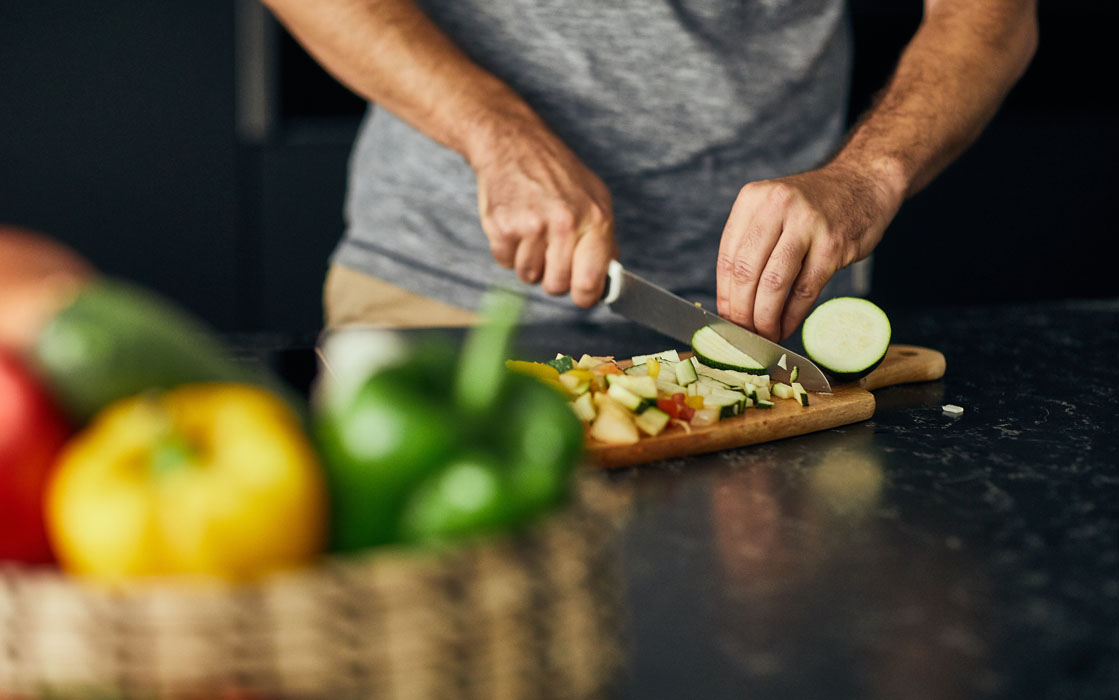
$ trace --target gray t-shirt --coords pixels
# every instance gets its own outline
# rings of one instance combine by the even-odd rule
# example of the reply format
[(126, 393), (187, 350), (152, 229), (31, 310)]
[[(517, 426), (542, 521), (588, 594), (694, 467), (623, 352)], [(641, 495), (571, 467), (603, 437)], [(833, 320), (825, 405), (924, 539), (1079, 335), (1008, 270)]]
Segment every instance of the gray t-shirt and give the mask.
[[(605, 183), (612, 193), (620, 260), (629, 269), (713, 310), (716, 255), (726, 218), (742, 184), (811, 168), (821, 163), (841, 142), (848, 96), (851, 38), (843, 0), (418, 0), (427, 15), (476, 62), (507, 82)], [(496, 264), (478, 218), (475, 174), (460, 155), (434, 142), (383, 109), (370, 108), (353, 151), (346, 208), (348, 226), (332, 260), (413, 291), (473, 309), (483, 291), (497, 281), (530, 293), (529, 319), (606, 319), (611, 315), (601, 307), (589, 313), (574, 306), (568, 297), (551, 297)], [(825, 293), (862, 293), (850, 267), (834, 279)]]

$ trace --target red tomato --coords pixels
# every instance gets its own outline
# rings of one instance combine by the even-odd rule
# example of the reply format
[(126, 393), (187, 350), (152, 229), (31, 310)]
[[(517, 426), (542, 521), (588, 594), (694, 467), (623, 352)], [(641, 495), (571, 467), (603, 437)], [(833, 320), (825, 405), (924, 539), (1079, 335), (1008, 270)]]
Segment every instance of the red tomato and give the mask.
[(66, 423), (49, 398), (18, 359), (0, 347), (0, 560), (13, 560), (29, 563), (45, 563), (52, 560), (43, 517), (43, 491), (56, 454), (68, 436)]
[(657, 408), (665, 412), (672, 418), (679, 418), (680, 408), (684, 405), (671, 399), (659, 398), (657, 401)]

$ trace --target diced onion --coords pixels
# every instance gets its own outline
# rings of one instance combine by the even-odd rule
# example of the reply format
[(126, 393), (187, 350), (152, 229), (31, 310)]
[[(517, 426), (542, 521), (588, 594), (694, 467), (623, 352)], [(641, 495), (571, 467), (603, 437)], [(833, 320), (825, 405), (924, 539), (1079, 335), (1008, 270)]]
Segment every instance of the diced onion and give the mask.
[(713, 408), (697, 409), (691, 420), (692, 427), (703, 427), (717, 423), (719, 419), (719, 414), (717, 410)]

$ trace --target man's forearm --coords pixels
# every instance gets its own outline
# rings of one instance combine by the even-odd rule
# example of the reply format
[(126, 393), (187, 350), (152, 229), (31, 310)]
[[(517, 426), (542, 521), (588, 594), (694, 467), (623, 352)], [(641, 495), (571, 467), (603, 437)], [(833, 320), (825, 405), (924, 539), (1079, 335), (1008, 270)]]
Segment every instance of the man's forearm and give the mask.
[(535, 121), (532, 111), (506, 84), (474, 63), (410, 0), (262, 0), (298, 40), (327, 69), (352, 91), (382, 106), (438, 142), (452, 148), (469, 159), (474, 151), (485, 150), (477, 141), (485, 138), (485, 131), (502, 128), (494, 123), (506, 118)]
[(1033, 56), (1037, 44), (1036, 0), (926, 0), (925, 19), (903, 53), (893, 77), (852, 132), (845, 146), (829, 165), (847, 167), (872, 176), (894, 207), (924, 187), (978, 137)]

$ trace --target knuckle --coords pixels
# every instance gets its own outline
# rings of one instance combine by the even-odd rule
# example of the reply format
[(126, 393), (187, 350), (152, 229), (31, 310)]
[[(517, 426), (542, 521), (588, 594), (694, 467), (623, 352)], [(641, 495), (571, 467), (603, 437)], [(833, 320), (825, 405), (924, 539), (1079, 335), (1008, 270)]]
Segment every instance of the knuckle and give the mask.
[(594, 228), (600, 228), (612, 225), (613, 218), (610, 212), (597, 204), (590, 207), (586, 214), (585, 221)]
[(814, 299), (817, 294), (816, 279), (806, 280), (794, 284), (789, 293), (790, 297), (796, 300), (807, 301)]
[(753, 181), (744, 185), (739, 189), (738, 196), (739, 199), (751, 197), (762, 188), (761, 182)]
[(721, 254), (717, 257), (716, 266), (717, 272), (721, 273), (732, 274), (735, 266), (735, 258), (729, 254)]
[(787, 286), (787, 278), (782, 272), (775, 270), (766, 270), (762, 275), (759, 281), (761, 286), (770, 291), (779, 291)]
[(494, 205), (489, 208), (486, 213), (486, 217), (491, 224), (496, 234), (501, 235), (508, 235), (514, 228), (514, 222), (511, 210), (508, 206), (500, 205)]
[(566, 235), (572, 233), (575, 227), (576, 219), (572, 212), (567, 208), (558, 208), (550, 212), (548, 219), (548, 226), (550, 233), (561, 235)]
[(735, 282), (746, 284), (756, 280), (757, 274), (753, 266), (749, 262), (739, 259), (735, 259), (731, 266), (731, 275)]
[(784, 182), (777, 182), (772, 184), (769, 189), (768, 196), (769, 201), (775, 204), (784, 206), (792, 202), (796, 196), (796, 192), (795, 188)]

